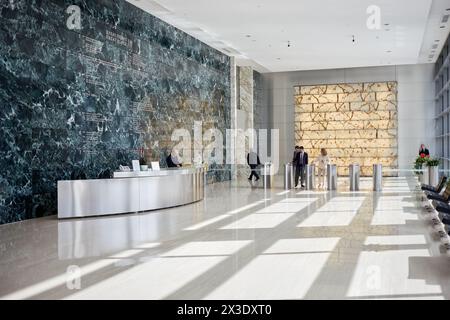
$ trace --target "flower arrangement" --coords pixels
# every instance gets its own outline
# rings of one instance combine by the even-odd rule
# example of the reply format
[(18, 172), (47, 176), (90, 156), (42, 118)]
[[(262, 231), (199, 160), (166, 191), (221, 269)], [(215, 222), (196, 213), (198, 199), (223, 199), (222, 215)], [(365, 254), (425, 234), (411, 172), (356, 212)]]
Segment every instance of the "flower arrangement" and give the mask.
[(423, 164), (427, 163), (429, 156), (427, 156), (423, 153), (421, 153), (415, 160), (414, 164), (415, 174), (419, 175), (423, 173), (422, 172), (417, 170), (421, 170)]
[(440, 163), (440, 159), (436, 158), (432, 159), (434, 158), (426, 158), (427, 160), (427, 166), (431, 167), (434, 166), (438, 166)]
[(139, 158), (140, 156), (139, 161), (141, 166), (143, 165), (147, 165), (147, 160), (146, 162), (144, 148), (140, 148), (139, 151)]
[(440, 163), (440, 159), (438, 158), (432, 158), (428, 155), (426, 155), (423, 153), (421, 153), (415, 160), (414, 166), (415, 172), (415, 174), (419, 175), (423, 173), (420, 171), (422, 169), (422, 165), (425, 164), (429, 167), (438, 166)]

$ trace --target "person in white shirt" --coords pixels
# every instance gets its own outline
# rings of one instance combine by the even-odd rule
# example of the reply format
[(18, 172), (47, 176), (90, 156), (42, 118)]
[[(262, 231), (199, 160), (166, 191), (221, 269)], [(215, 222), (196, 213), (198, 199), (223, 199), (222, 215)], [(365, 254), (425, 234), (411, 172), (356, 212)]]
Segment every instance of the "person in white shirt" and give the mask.
[(325, 148), (321, 148), (320, 154), (314, 161), (318, 168), (319, 183), (318, 188), (324, 188), (324, 183), (326, 172), (327, 166), (330, 162), (330, 160), (327, 154), (327, 152)]
[(166, 159), (167, 164), (169, 168), (172, 167), (182, 167), (181, 159), (177, 149), (175, 148), (173, 148), (171, 152), (167, 158)]

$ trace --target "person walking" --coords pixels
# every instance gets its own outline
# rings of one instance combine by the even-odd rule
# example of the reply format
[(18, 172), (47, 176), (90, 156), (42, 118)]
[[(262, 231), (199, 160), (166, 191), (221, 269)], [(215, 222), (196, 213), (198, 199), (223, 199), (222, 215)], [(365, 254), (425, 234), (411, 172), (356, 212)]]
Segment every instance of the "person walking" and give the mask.
[(306, 166), (308, 163), (308, 153), (305, 152), (303, 146), (297, 147), (299, 146), (296, 146), (294, 154), (293, 162), (293, 166), (295, 166), (295, 189), (296, 187), (297, 189), (299, 177), (301, 182), (300, 184), (304, 189), (305, 172)]
[(252, 181), (252, 177), (254, 176), (255, 177), (255, 181), (257, 181), (260, 179), (258, 174), (256, 170), (258, 166), (262, 165), (261, 164), (260, 159), (256, 152), (253, 149), (248, 153), (247, 158), (247, 162), (250, 167), (251, 171), (251, 173), (248, 179), (248, 180)]
[(321, 148), (320, 153), (320, 155), (312, 162), (316, 164), (317, 164), (318, 170), (319, 185), (318, 186), (319, 189), (324, 188), (324, 184), (327, 167), (327, 166), (330, 162), (330, 160), (327, 154), (327, 152), (325, 148)]

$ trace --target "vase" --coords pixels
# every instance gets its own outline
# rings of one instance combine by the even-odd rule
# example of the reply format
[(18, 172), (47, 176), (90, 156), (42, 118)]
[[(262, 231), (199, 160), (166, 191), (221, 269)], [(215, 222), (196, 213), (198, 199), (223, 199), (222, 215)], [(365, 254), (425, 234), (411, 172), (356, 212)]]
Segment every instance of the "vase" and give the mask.
[(423, 184), (429, 184), (429, 177), (428, 168), (426, 164), (422, 164), (422, 165), (421, 169), (422, 167), (421, 182)]
[(436, 186), (439, 182), (439, 167), (437, 166), (429, 166), (428, 169), (428, 174), (429, 182), (428, 184), (432, 186)]

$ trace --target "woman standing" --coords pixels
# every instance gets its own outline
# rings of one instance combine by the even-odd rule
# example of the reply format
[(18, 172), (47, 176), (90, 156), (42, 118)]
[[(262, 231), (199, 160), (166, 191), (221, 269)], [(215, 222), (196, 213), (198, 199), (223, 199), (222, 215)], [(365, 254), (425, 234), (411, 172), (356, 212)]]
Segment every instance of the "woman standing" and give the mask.
[(330, 162), (330, 160), (327, 154), (327, 152), (325, 148), (321, 148), (320, 154), (314, 161), (314, 163), (317, 163), (318, 169), (319, 183), (318, 188), (324, 188), (324, 183), (326, 172), (327, 166)]
[(430, 154), (429, 155), (429, 150), (426, 148), (424, 144), (421, 144), (419, 151), (419, 156), (422, 156), (423, 153), (424, 157), (428, 157)]

